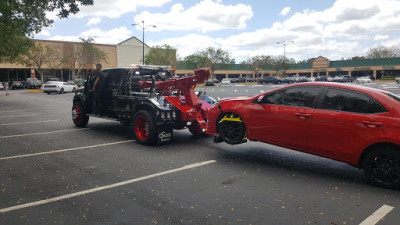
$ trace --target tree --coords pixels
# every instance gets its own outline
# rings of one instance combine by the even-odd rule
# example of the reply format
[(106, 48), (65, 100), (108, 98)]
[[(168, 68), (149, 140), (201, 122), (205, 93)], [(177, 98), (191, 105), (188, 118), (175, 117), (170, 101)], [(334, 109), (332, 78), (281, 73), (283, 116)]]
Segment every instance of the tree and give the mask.
[(58, 18), (66, 18), (71, 14), (75, 14), (80, 11), (78, 5), (93, 5), (93, 0), (21, 0), (17, 1), (13, 0), (1, 0), (0, 5), (0, 62), (14, 62), (18, 57), (20, 55), (27, 52), (29, 48), (34, 46), (34, 42), (25, 36), (31, 36), (41, 31), (43, 27), (48, 27), (54, 22), (46, 17), (46, 13), (52, 11), (58, 11)]
[(367, 55), (366, 58), (372, 59), (375, 58), (389, 58), (400, 57), (400, 49), (395, 47), (391, 47), (380, 46), (371, 48), (367, 51)]
[(364, 60), (367, 58), (363, 56), (353, 56), (355, 57), (351, 57), (350, 60)]
[(209, 47), (205, 49), (204, 49), (186, 57), (185, 58), (183, 62), (184, 66), (185, 65), (191, 66), (188, 68), (201, 68), (205, 67), (210, 68), (211, 76), (214, 77), (214, 72), (216, 68), (217, 64), (218, 65), (220, 69), (228, 68), (230, 64), (234, 64), (235, 60), (231, 57), (229, 52), (225, 51), (220, 48)]
[[(76, 79), (76, 74), (80, 75), (82, 70), (85, 66), (107, 60), (107, 56), (105, 52), (97, 48), (93, 44), (93, 39), (89, 37), (90, 38), (84, 39), (86, 38), (80, 38), (81, 42), (77, 44), (73, 45), (73, 49), (69, 49), (68, 53), (64, 57), (62, 61), (66, 67), (71, 70), (73, 79)], [(77, 67), (77, 72), (76, 70)]]
[(254, 72), (256, 78), (258, 77), (258, 73), (262, 70), (262, 68), (268, 67), (273, 65), (273, 57), (271, 56), (267, 56), (263, 55), (261, 56), (255, 56), (246, 60), (241, 62), (241, 67), (251, 71)]
[(164, 65), (174, 67), (176, 67), (176, 49), (175, 49), (170, 46), (166, 44), (162, 46), (157, 46), (153, 48), (151, 48), (149, 52), (145, 57), (145, 62), (152, 65)]
[(61, 64), (60, 55), (62, 55), (62, 50), (55, 45), (46, 45), (36, 42), (34, 46), (27, 51), (24, 55), (18, 57), (17, 62), (28, 67), (35, 69), (38, 71), (41, 80), (44, 81), (44, 77), (43, 77), (45, 69), (53, 69), (59, 67)]
[(317, 58), (310, 58), (306, 60), (302, 60), (297, 63), (301, 64), (306, 63), (311, 63)]
[(279, 73), (279, 71), (282, 70), (282, 75), (286, 75), (285, 72), (287, 70), (295, 64), (295, 60), (291, 58), (290, 59), (283, 56), (273, 57), (273, 62), (272, 66), (278, 75)]

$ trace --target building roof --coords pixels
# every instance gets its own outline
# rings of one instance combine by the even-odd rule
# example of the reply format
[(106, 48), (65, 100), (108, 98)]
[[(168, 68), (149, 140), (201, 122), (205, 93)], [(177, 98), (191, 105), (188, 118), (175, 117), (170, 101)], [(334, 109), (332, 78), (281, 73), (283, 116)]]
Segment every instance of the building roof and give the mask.
[[(133, 39), (134, 40), (139, 41), (137, 42), (144, 43), (136, 37), (134, 36), (131, 37), (117, 44), (118, 45), (116, 46), (121, 45), (126, 42), (128, 42)], [(145, 43), (143, 44), (148, 47), (150, 47)]]
[[(370, 59), (350, 60), (346, 60), (330, 61), (329, 68), (353, 67), (357, 67), (380, 66), (389, 66), (400, 65), (400, 57), (396, 57), (398, 58), (384, 58)], [(230, 64), (223, 68), (219, 65), (216, 65), (216, 70), (247, 70), (245, 66), (244, 68), (241, 64)], [(310, 69), (312, 69), (312, 63), (298, 63), (289, 68), (289, 70)], [(177, 69), (184, 70), (189, 70), (192, 68), (188, 68), (181, 64), (183, 63), (178, 63), (177, 68)], [(263, 70), (275, 70), (272, 68), (263, 68)]]

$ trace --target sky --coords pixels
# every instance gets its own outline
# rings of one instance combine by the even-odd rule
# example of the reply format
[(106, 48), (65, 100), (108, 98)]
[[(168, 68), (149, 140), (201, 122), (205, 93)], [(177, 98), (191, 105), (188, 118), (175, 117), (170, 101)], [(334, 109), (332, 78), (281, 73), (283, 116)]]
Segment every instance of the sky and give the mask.
[(142, 27), (131, 25), (136, 24), (142, 25), (144, 20), (145, 36), (144, 42), (152, 47), (167, 44), (177, 49), (178, 58), (182, 58), (211, 46), (225, 50), (239, 63), (254, 56), (261, 55), (285, 56), (299, 61), (322, 56), (332, 60), (348, 59), (354, 56), (365, 56), (368, 49), (382, 45), (388, 47), (400, 47), (400, 0), (255, 0), (113, 0), (94, 0), (94, 4), (90, 6), (80, 6), (80, 12), (66, 19), (58, 19), (54, 12), (47, 15), (55, 21), (51, 27), (45, 28), (38, 34), (34, 35), (34, 39), (49, 40), (79, 41), (79, 37), (93, 38), (95, 43), (102, 44), (117, 44), (133, 36), (142, 41)]

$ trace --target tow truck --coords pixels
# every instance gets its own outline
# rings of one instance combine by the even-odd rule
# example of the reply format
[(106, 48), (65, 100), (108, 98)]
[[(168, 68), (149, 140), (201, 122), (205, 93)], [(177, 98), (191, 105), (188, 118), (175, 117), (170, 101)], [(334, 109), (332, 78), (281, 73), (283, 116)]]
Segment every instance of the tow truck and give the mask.
[(99, 114), (93, 114), (92, 103), (93, 94), (91, 90), (91, 83), (89, 79), (84, 83), (84, 88), (76, 92), (73, 99), (72, 116), (73, 123), (78, 127), (83, 127), (87, 125), (89, 121), (89, 117), (96, 117), (115, 120), (127, 125), (132, 125), (132, 131), (138, 142), (142, 144), (160, 144), (169, 142), (172, 140), (174, 128), (178, 130), (188, 128), (191, 133), (196, 135), (205, 133), (207, 124), (207, 116), (208, 112), (214, 105), (217, 102), (203, 91), (196, 94), (195, 89), (196, 85), (204, 83), (210, 76), (209, 71), (203, 69), (195, 70), (193, 76), (181, 77), (182, 78), (175, 77), (168, 71), (168, 67), (160, 66), (137, 65), (130, 68), (115, 68), (103, 70), (104, 76), (104, 84), (101, 90)]

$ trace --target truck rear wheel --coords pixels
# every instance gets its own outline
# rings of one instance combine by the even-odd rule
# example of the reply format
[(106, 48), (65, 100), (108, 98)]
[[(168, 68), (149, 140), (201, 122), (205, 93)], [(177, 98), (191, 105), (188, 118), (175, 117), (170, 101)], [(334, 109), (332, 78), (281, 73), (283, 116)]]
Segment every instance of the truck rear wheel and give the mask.
[(135, 115), (133, 119), (133, 131), (135, 135), (138, 142), (142, 144), (152, 144), (156, 143), (156, 133), (157, 135), (155, 119), (153, 115), (149, 112), (145, 110), (139, 110)]

